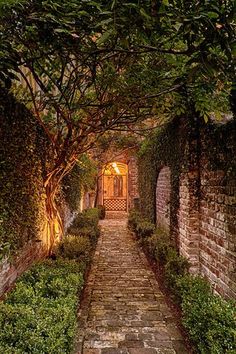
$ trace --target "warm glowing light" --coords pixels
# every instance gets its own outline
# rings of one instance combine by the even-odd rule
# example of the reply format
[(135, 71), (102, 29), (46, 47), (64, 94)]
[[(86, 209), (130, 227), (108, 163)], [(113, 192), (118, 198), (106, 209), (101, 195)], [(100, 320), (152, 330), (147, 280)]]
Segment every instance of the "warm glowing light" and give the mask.
[(114, 163), (116, 162), (112, 163), (112, 166), (117, 174), (120, 174), (120, 171), (116, 163)]
[(108, 176), (113, 175), (125, 175), (127, 173), (127, 169), (124, 164), (117, 163), (115, 162), (111, 162), (105, 166), (103, 172), (104, 170), (104, 175)]
[(120, 171), (118, 167), (116, 167), (115, 170), (116, 173), (119, 174), (120, 174)]
[(111, 175), (111, 171), (109, 169), (105, 169), (105, 173), (104, 171), (105, 175)]

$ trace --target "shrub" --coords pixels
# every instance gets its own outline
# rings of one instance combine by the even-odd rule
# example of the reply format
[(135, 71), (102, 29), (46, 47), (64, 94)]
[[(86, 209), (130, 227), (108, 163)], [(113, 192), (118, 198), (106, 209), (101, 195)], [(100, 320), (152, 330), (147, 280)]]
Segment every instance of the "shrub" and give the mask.
[(14, 289), (0, 305), (0, 353), (11, 354), (35, 353), (36, 354), (48, 353), (53, 354), (62, 353), (69, 354), (72, 350), (76, 327), (76, 314), (78, 295), (82, 288), (83, 284), (83, 277), (86, 267), (91, 257), (92, 249), (99, 234), (98, 221), (98, 209), (89, 209), (84, 212), (79, 214), (74, 223), (73, 227), (77, 235), (67, 235), (57, 246), (56, 251), (56, 260), (47, 260), (36, 265), (22, 275), (17, 282)]
[(141, 239), (144, 239), (151, 236), (154, 233), (155, 229), (155, 225), (147, 221), (141, 221), (137, 223), (136, 228), (136, 232), (137, 236)]
[(93, 247), (95, 246), (98, 237), (100, 233), (100, 229), (98, 225), (99, 219), (99, 209), (97, 208), (90, 208), (77, 215), (72, 224), (68, 229), (68, 234), (75, 236), (84, 237), (88, 237)]
[(172, 289), (176, 294), (176, 286), (177, 280), (181, 277), (182, 277), (188, 273), (190, 265), (186, 258), (182, 257), (183, 256), (178, 255), (176, 250), (172, 248), (170, 248), (166, 256), (167, 261), (164, 267), (165, 275), (165, 279), (166, 283), (170, 289)]
[(236, 343), (235, 339), (236, 329), (236, 319), (235, 303), (226, 301), (218, 296), (212, 294), (210, 287), (206, 280), (200, 277), (194, 277), (189, 275), (178, 280), (177, 284), (182, 300), (183, 322), (189, 333), (191, 338), (196, 344), (201, 354), (232, 354), (236, 352)]
[(29, 270), (22, 274), (17, 283), (22, 281), (26, 284), (30, 284), (34, 286), (35, 283), (43, 279), (46, 283), (51, 276), (54, 277), (56, 276), (63, 277), (67, 276), (67, 274), (74, 274), (83, 273), (85, 269), (85, 266), (83, 262), (79, 262), (75, 260), (67, 260), (60, 258), (54, 261), (49, 259), (39, 263), (34, 266)]
[(76, 317), (77, 299), (78, 291), (81, 291), (83, 283), (83, 277), (80, 270), (85, 268), (74, 261), (66, 261), (61, 259), (56, 261), (49, 260), (40, 263), (34, 266), (20, 277), (15, 288), (7, 297), (5, 301), (0, 303), (0, 352), (8, 354), (17, 353), (21, 354), (26, 353), (36, 353), (34, 354), (50, 353), (54, 354), (59, 353), (71, 353), (76, 327)]
[(57, 256), (60, 256), (64, 258), (81, 260), (87, 262), (90, 260), (91, 251), (92, 247), (89, 239), (82, 236), (79, 236), (69, 235), (65, 237), (64, 237), (57, 247), (56, 251), (55, 252)]
[(78, 286), (81, 288), (83, 284), (83, 280), (82, 273), (85, 268), (77, 263), (79, 262), (60, 260), (54, 261), (44, 261), (34, 266), (20, 277), (15, 286), (14, 291), (10, 292), (7, 297), (7, 303), (16, 303), (29, 304), (38, 299), (46, 298), (47, 299), (56, 299), (63, 295), (64, 296), (72, 296), (76, 295)]
[(106, 210), (104, 205), (98, 205), (97, 209), (99, 210), (99, 219), (103, 220), (104, 219), (105, 219), (106, 214)]
[(99, 220), (99, 210), (96, 208), (85, 209), (82, 213), (77, 214), (71, 226), (69, 227), (68, 232), (69, 233), (74, 233), (74, 230), (77, 230), (78, 233), (79, 229), (84, 228), (90, 227), (92, 228), (97, 227)]
[(148, 251), (151, 256), (155, 258), (158, 263), (164, 266), (164, 272), (166, 284), (175, 296), (175, 299), (180, 302), (182, 309), (182, 321), (190, 336), (201, 354), (236, 354), (236, 311), (235, 302), (228, 302), (218, 296), (212, 294), (211, 286), (206, 280), (199, 276), (195, 277), (189, 274), (189, 262), (183, 257), (179, 255), (172, 245), (169, 237), (164, 231), (159, 229), (154, 233), (154, 225), (142, 219), (140, 214), (136, 211), (132, 211), (129, 216), (129, 225), (142, 240), (142, 243)]
[(97, 239), (99, 236), (100, 232), (100, 228), (98, 226), (90, 227), (92, 226), (88, 226), (86, 227), (78, 228), (70, 227), (68, 230), (69, 234), (76, 236), (81, 236), (89, 238), (94, 247), (95, 243), (96, 244)]
[(170, 238), (169, 236), (164, 230), (158, 229), (156, 232), (156, 236), (155, 241), (156, 239), (155, 252), (155, 257), (158, 263), (159, 263), (162, 265), (166, 264), (167, 260), (168, 262), (169, 252), (170, 254), (173, 250), (173, 246), (171, 244)]
[(85, 227), (78, 230), (78, 233), (80, 236), (87, 237), (90, 239), (91, 243), (95, 244), (100, 234), (100, 228), (97, 226), (93, 227)]
[(179, 297), (182, 299), (187, 297), (190, 293), (191, 291), (191, 297), (195, 297), (203, 296), (202, 300), (207, 296), (212, 293), (211, 287), (209, 282), (207, 280), (200, 276), (195, 276), (188, 274), (178, 279), (176, 283), (176, 289), (178, 292)]
[(148, 254), (151, 258), (155, 259), (155, 255), (156, 247), (158, 240), (157, 241), (157, 236), (155, 233), (149, 237), (145, 239), (144, 239), (142, 244), (148, 253)]
[(97, 208), (87, 208), (89, 209), (85, 209), (82, 213), (84, 215), (89, 218), (93, 218), (95, 221), (96, 222), (98, 223), (100, 214), (100, 210)]
[(134, 210), (130, 210), (128, 220), (128, 226), (129, 226), (131, 230), (136, 231), (136, 228), (138, 223), (142, 218), (140, 212), (136, 211), (138, 210), (132, 209)]

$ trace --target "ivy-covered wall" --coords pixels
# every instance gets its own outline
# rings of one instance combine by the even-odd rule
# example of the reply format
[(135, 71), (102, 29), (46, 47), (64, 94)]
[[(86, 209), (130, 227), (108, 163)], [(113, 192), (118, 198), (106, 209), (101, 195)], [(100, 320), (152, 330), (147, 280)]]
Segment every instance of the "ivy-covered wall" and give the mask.
[(236, 121), (231, 121), (226, 124), (205, 126), (201, 131), (200, 162), (200, 175), (201, 179), (200, 188), (199, 215), (199, 232), (200, 236), (199, 241), (199, 254), (200, 272), (210, 279), (218, 293), (225, 294), (231, 297), (236, 297), (236, 197)]
[(47, 233), (47, 227), (45, 207), (45, 197), (43, 185), (43, 178), (46, 171), (47, 156), (50, 149), (46, 139), (42, 131), (35, 123), (35, 121), (29, 111), (23, 105), (18, 103), (8, 92), (0, 89), (0, 296), (11, 287), (16, 278), (35, 260), (44, 257), (47, 253), (49, 247)]
[[(150, 220), (156, 222), (156, 208), (163, 203), (156, 200), (156, 189), (158, 177), (164, 166), (170, 168), (171, 174), (170, 213), (170, 234), (181, 254), (187, 257), (192, 265), (192, 272), (204, 274), (212, 283), (217, 292), (230, 297), (236, 296), (236, 201), (236, 124), (234, 120), (224, 123), (210, 123), (206, 124), (196, 119), (191, 120), (183, 117), (168, 124), (163, 128), (159, 129), (151, 138), (144, 142), (139, 154), (139, 187), (141, 211)], [(165, 194), (158, 193), (158, 198)]]
[[(19, 274), (29, 267), (32, 262), (47, 255), (50, 245), (50, 241), (45, 204), (45, 196), (44, 182), (48, 166), (53, 155), (48, 140), (43, 131), (38, 125), (34, 118), (24, 105), (17, 102), (10, 93), (0, 88), (0, 296), (10, 287)], [(79, 210), (79, 203), (84, 189), (94, 186), (96, 170), (93, 164), (87, 156), (83, 156), (71, 172), (65, 178), (57, 196), (56, 200), (65, 228), (72, 221), (73, 217)]]
[(178, 222), (177, 217), (177, 212), (179, 205), (179, 177), (181, 172), (182, 156), (180, 147), (183, 136), (180, 135), (180, 126), (178, 120), (174, 120), (169, 124), (164, 127), (160, 128), (142, 144), (142, 146), (138, 154), (138, 175), (139, 193), (141, 210), (144, 216), (152, 222), (156, 223), (156, 188), (158, 176), (162, 168), (166, 166), (170, 168), (171, 172), (170, 181), (171, 186), (170, 197), (170, 232), (173, 237), (175, 236)]
[(2, 254), (9, 249), (12, 251), (19, 249), (29, 241), (37, 239), (40, 226), (40, 219), (42, 211), (42, 205), (44, 197), (43, 184), (43, 175), (45, 172), (45, 157), (48, 149), (47, 142), (40, 128), (36, 126), (34, 121), (28, 110), (23, 105), (16, 102), (13, 97), (1, 89), (0, 94), (0, 151), (0, 207), (0, 253)]
[(65, 201), (69, 207), (71, 212), (75, 212), (81, 209), (80, 202), (85, 192), (95, 189), (97, 173), (97, 169), (95, 164), (85, 153), (79, 160), (70, 173), (65, 176), (62, 183), (62, 189)]

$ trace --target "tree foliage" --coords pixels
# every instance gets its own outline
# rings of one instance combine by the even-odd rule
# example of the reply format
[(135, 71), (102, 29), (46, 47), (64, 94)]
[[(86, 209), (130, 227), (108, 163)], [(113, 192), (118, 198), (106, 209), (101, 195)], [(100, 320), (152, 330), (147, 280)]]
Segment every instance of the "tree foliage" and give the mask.
[(10, 89), (32, 109), (36, 118), (47, 134), (54, 151), (54, 159), (48, 166), (47, 176), (44, 181), (48, 198), (48, 212), (52, 219), (57, 214), (54, 201), (58, 186), (64, 176), (76, 163), (77, 156), (82, 154), (95, 145), (99, 136), (117, 127), (125, 127), (151, 116), (168, 119), (174, 116), (191, 114), (200, 115), (207, 119), (215, 112), (215, 116), (220, 118), (225, 112), (229, 111), (229, 98), (231, 105), (231, 109), (235, 110), (236, 89), (235, 84), (235, 14), (236, 8), (234, 0), (205, 0), (201, 1), (179, 0), (130, 0), (126, 2), (114, 0), (43, 0), (2, 0), (0, 4), (0, 84)]
[(133, 80), (128, 86), (129, 77), (133, 74), (127, 70), (132, 62), (126, 52), (113, 55), (109, 51), (98, 48), (104, 40), (102, 30), (104, 23), (98, 23), (103, 10), (98, 3), (91, 1), (48, 1), (28, 1), (23, 4), (16, 2), (15, 6), (5, 6), (5, 14), (2, 13), (0, 25), (1, 49), (0, 77), (3, 85), (12, 90), (17, 97), (24, 101), (27, 106), (33, 110), (35, 117), (46, 133), (54, 152), (54, 159), (47, 164), (47, 173), (44, 181), (47, 197), (47, 209), (50, 219), (59, 218), (55, 202), (55, 198), (60, 182), (76, 163), (77, 157), (83, 154), (95, 144), (99, 136), (108, 130), (118, 126), (127, 125), (146, 115), (150, 109), (142, 98), (130, 100), (127, 87), (140, 96), (141, 87), (136, 87)]
[[(187, 112), (188, 106), (184, 103), (189, 101), (200, 114), (206, 118), (215, 110), (218, 117), (229, 110), (228, 101), (230, 95), (231, 108), (235, 108), (235, 96), (236, 40), (236, 24), (235, 20), (236, 8), (235, 1), (231, 0), (221, 1), (216, 0), (210, 1), (166, 0), (168, 1), (143, 1), (139, 2), (131, 1), (125, 3), (118, 1), (114, 1), (107, 16), (114, 19), (109, 25), (108, 33), (114, 33), (112, 37), (103, 44), (107, 47), (111, 46), (111, 42), (115, 41), (117, 50), (127, 50), (134, 55), (138, 52), (143, 54), (152, 65), (147, 65), (150, 79), (156, 79), (156, 88), (158, 85), (160, 92), (164, 90), (165, 96), (164, 100), (158, 99), (161, 103), (157, 111), (163, 110), (163, 105), (166, 109), (165, 112), (180, 115)], [(172, 94), (167, 93), (173, 89)], [(153, 66), (154, 62), (158, 65)]]

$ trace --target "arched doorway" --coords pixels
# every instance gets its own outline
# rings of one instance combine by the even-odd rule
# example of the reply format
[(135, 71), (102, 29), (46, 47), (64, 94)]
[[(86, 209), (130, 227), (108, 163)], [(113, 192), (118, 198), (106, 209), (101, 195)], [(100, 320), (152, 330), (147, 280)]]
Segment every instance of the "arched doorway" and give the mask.
[(103, 169), (103, 204), (107, 211), (127, 211), (127, 187), (128, 167), (126, 164), (118, 162), (112, 162), (105, 165)]

